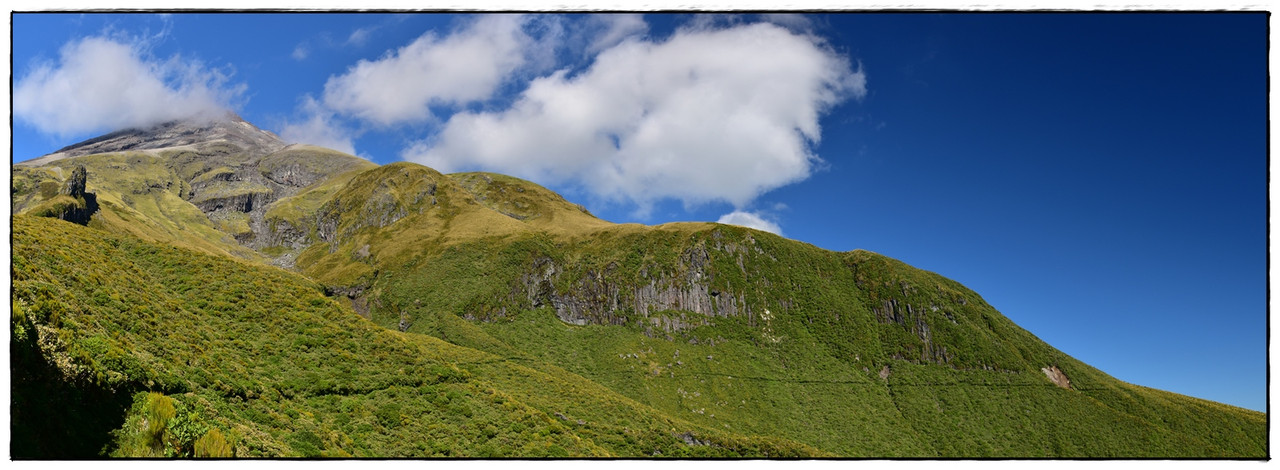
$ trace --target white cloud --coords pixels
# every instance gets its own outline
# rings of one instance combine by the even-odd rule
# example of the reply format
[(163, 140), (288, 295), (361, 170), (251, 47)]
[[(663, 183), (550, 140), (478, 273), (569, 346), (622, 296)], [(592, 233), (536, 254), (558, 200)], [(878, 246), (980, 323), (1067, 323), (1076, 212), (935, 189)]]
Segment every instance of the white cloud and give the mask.
[(526, 17), (507, 15), (482, 15), (463, 29), (442, 39), (431, 33), (424, 34), (413, 42), (375, 61), (361, 61), (339, 76), (330, 77), (325, 86), (323, 102), (330, 109), (384, 126), (429, 120), (432, 116), (431, 106), (455, 106), (489, 99), (506, 80), (526, 63), (526, 58), (537, 44), (523, 29), (527, 21)]
[(170, 120), (224, 112), (243, 94), (245, 86), (229, 86), (227, 73), (206, 67), (197, 60), (185, 60), (177, 56), (164, 60), (150, 60), (139, 51), (144, 47), (142, 42), (131, 43), (102, 37), (90, 37), (63, 45), (57, 60), (38, 65), (14, 85), (13, 108), (15, 118), (30, 124), (43, 133), (65, 137), (80, 134), (147, 126)]
[(808, 16), (802, 14), (786, 13), (771, 13), (762, 15), (763, 20), (785, 27), (796, 32), (805, 32), (812, 31), (814, 27), (813, 22)]
[(372, 32), (378, 28), (375, 27), (369, 27), (365, 28), (360, 28), (353, 31), (349, 36), (346, 43), (358, 46), (365, 44), (370, 37)]
[(685, 31), (707, 31), (738, 26), (742, 25), (746, 18), (744, 15), (736, 13), (701, 13), (693, 16), (690, 21), (679, 27)]
[(755, 229), (783, 236), (780, 226), (775, 223), (765, 219), (758, 214), (745, 211), (734, 211), (720, 217), (717, 221), (717, 223), (741, 226)]
[(302, 143), (324, 147), (355, 155), (354, 138), (340, 123), (332, 111), (327, 110), (311, 96), (305, 96), (300, 107), (301, 111), (305, 118), (300, 122), (289, 122), (285, 124), (279, 134), (282, 139), (291, 143)]
[(613, 47), (627, 38), (645, 34), (649, 29), (641, 14), (602, 14), (590, 16), (587, 20), (588, 24), (587, 29), (594, 30), (595, 35), (585, 52), (592, 54)]
[(296, 46), (291, 55), (294, 60), (299, 61), (305, 60), (309, 56), (310, 52), (308, 47), (305, 43)]
[(794, 34), (776, 25), (760, 23), (720, 29), (681, 29), (665, 42), (625, 41), (600, 53), (589, 69), (571, 77), (565, 70), (532, 81), (509, 109), (491, 112), (458, 112), (448, 120), (439, 133), (404, 150), (402, 157), (445, 171), (480, 168), (514, 174), (546, 184), (565, 183), (578, 186), (606, 200), (636, 203), (642, 215), (657, 201), (669, 197), (691, 204), (725, 200), (741, 208), (765, 191), (805, 179), (820, 160), (809, 148), (820, 140), (819, 117), (832, 106), (852, 96), (865, 95), (865, 75), (812, 36)]

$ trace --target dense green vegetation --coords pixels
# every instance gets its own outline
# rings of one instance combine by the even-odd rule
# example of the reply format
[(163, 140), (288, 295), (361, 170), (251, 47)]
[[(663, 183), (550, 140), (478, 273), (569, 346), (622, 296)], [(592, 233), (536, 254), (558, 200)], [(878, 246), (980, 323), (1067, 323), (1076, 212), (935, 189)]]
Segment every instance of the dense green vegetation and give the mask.
[[(386, 272), (372, 288), (381, 306), (371, 318), (392, 329), (408, 318), (409, 330), (502, 355), (520, 354), (560, 367), (657, 409), (712, 428), (787, 437), (839, 455), (890, 457), (946, 456), (1046, 457), (1265, 456), (1265, 417), (1259, 413), (1210, 403), (1125, 384), (1058, 352), (998, 314), (978, 296), (949, 280), (868, 252), (832, 253), (747, 229), (699, 224), (595, 236), (576, 243), (536, 234), (488, 239), (428, 252), (415, 264)], [(725, 293), (736, 293), (757, 310), (738, 316), (700, 315), (674, 310), (641, 314), (625, 306), (636, 301), (623, 293), (617, 312), (597, 318), (601, 324), (571, 325), (559, 320), (550, 304), (534, 308), (519, 280), (531, 274), (537, 259), (550, 258), (562, 270), (552, 289), (562, 295), (609, 296), (609, 286), (644, 286), (646, 277), (680, 286), (692, 269), (681, 260), (706, 248), (710, 258), (698, 276)], [(1054, 385), (1041, 369), (1055, 366), (1071, 378), (1071, 390)], [(884, 302), (897, 303), (902, 322), (877, 318), (893, 314)], [(686, 329), (661, 329), (671, 318), (694, 326)]]
[[(379, 328), (323, 296), (320, 286), (286, 271), (122, 237), (52, 219), (14, 217), (14, 300), (10, 342), (14, 346), (14, 457), (94, 456), (93, 450), (116, 456), (194, 456), (199, 455), (272, 456), (453, 456), (684, 455), (689, 456), (822, 455), (821, 451), (775, 437), (750, 437), (708, 429), (660, 413), (568, 373), (524, 364), (419, 335), (407, 335)], [(113, 432), (94, 449), (24, 445), (65, 427), (48, 425), (52, 416), (71, 429), (78, 414), (59, 416), (60, 410), (89, 395), (115, 398), (84, 403)], [(51, 401), (52, 380), (92, 391)], [(687, 435), (712, 444), (689, 446), (681, 436)], [(471, 366), (493, 374), (493, 380), (469, 370)], [(594, 414), (580, 411), (583, 403), (593, 405)], [(44, 371), (40, 378), (26, 371)]]
[[(379, 166), (326, 149), (298, 146), (254, 157), (220, 144), (193, 149), (89, 155), (14, 170), (11, 345), (14, 457), (492, 456), (777, 457), (1268, 457), (1266, 414), (1123, 383), (1050, 347), (997, 312), (977, 294), (948, 279), (866, 251), (836, 253), (755, 230), (703, 222), (649, 226), (605, 222), (547, 189), (517, 178), (486, 173), (443, 174), (410, 162)], [(83, 165), (100, 207), (86, 227), (44, 217), (83, 202), (57, 194), (68, 169)], [(193, 205), (261, 194), (270, 205), (236, 212)], [(265, 266), (282, 258), (297, 271)]]

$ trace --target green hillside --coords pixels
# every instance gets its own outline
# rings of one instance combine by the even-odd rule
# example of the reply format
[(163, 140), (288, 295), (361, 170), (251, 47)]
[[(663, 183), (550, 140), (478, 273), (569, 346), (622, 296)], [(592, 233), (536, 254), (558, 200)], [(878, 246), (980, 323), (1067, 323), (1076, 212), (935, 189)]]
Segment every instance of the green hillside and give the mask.
[[(408, 242), (416, 247), (414, 258), (369, 262), (368, 272), (378, 274), (365, 289), (372, 320), (390, 329), (403, 329), (498, 354), (529, 354), (662, 411), (709, 427), (790, 438), (839, 455), (889, 457), (1040, 457), (1265, 456), (1265, 417), (1259, 413), (1122, 383), (1048, 346), (995, 311), (976, 294), (947, 279), (869, 252), (834, 253), (750, 229), (712, 224), (671, 224), (659, 227), (605, 226), (563, 236), (527, 227), (462, 243), (437, 243), (410, 235), (420, 226), (412, 222), (383, 228), (368, 250), (374, 254)], [(1058, 371), (1070, 380), (1069, 389), (1055, 385), (1046, 371)]]
[(90, 224), (96, 228), (211, 253), (262, 262), (274, 261), (286, 254), (294, 255), (308, 240), (307, 228), (314, 225), (313, 215), (318, 203), (359, 172), (377, 166), (363, 159), (318, 147), (295, 145), (262, 156), (226, 142), (203, 146), (144, 151), (92, 154), (56, 160), (38, 167), (14, 166), (13, 172), (12, 212), (38, 215), (57, 205), (57, 190), (68, 175), (77, 168), (85, 168), (88, 174), (87, 191), (97, 195), (99, 207)]
[[(11, 343), (13, 456), (21, 458), (116, 456), (286, 456), (425, 457), (432, 456), (815, 457), (1268, 457), (1266, 414), (1124, 383), (1051, 347), (997, 312), (977, 294), (951, 280), (867, 251), (838, 253), (751, 229), (711, 223), (611, 224), (531, 181), (487, 173), (444, 174), (411, 162), (379, 166), (331, 150), (296, 145), (257, 155), (227, 143), (199, 148), (83, 155), (14, 168)], [(89, 196), (66, 196), (67, 176), (83, 167)], [(95, 197), (97, 208), (84, 226), (62, 221), (69, 209), (82, 215)]]
[(14, 457), (169, 456), (609, 456), (623, 455), (712, 456), (824, 456), (818, 449), (774, 437), (749, 436), (707, 428), (670, 416), (567, 372), (524, 357), (501, 357), (424, 336), (383, 330), (323, 296), (320, 286), (285, 271), (123, 237), (53, 219), (14, 217), (13, 296), (11, 327)]

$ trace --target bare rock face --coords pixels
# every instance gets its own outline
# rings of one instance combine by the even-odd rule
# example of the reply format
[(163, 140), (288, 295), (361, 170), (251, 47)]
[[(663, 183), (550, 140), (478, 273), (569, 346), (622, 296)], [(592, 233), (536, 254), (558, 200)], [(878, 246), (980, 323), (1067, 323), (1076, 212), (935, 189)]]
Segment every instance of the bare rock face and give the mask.
[[(263, 221), (265, 229), (260, 232), (257, 241), (264, 247), (279, 246), (294, 250), (299, 250), (306, 247), (310, 239), (310, 227), (296, 227), (287, 221), (276, 219)], [(292, 262), (285, 262), (281, 267), (292, 267)]]
[(1048, 366), (1041, 369), (1041, 370), (1049, 380), (1059, 387), (1066, 389), (1071, 389), (1070, 381), (1066, 375), (1055, 366)]
[(282, 185), (299, 187), (306, 186), (318, 180), (322, 176), (312, 172), (307, 168), (298, 164), (291, 164), (269, 169), (263, 173), (265, 177), (272, 181)]
[(238, 212), (251, 213), (256, 210), (264, 208), (275, 199), (273, 192), (266, 188), (260, 191), (251, 191), (223, 197), (212, 197), (193, 203), (197, 207), (207, 213), (224, 210)]

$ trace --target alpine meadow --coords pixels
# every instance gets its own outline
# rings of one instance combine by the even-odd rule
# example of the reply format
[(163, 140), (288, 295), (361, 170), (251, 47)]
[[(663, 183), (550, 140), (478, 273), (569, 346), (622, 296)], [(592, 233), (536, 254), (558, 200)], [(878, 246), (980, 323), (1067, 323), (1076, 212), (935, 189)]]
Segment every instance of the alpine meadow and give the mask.
[[(101, 35), (69, 41), (43, 62), (14, 59), (15, 142), (71, 140), (31, 155), (15, 143), (11, 173), (10, 455), (13, 459), (188, 458), (1109, 458), (1269, 459), (1268, 413), (1123, 381), (1045, 342), (959, 282), (872, 251), (805, 242), (800, 203), (771, 197), (840, 173), (840, 111), (877, 98), (877, 56), (838, 41), (839, 21), (1017, 21), (1021, 15), (778, 15), (442, 14), (261, 15), (187, 12), (170, 15), (86, 13), (89, 22), (109, 21)], [(273, 59), (216, 69), (232, 56), (204, 51), (202, 63), (160, 50), (220, 23), (296, 20), (376, 25), (282, 44), (278, 61), (300, 70), (287, 112), (253, 108), (274, 99), (248, 80)], [(896, 221), (844, 212), (835, 186), (796, 197), (824, 206), (822, 220), (856, 218), (866, 231), (891, 230)], [(318, 56), (337, 57), (380, 37), (392, 41), (317, 77), (299, 78)], [(1089, 328), (1158, 337), (1178, 315), (1155, 307), (1141, 329), (1095, 323)], [(68, 14), (13, 13), (16, 46), (30, 21), (70, 21)], [(1127, 15), (1043, 14), (1035, 21), (1125, 21)], [(904, 203), (928, 190), (900, 179), (885, 197)], [(937, 217), (930, 237), (964, 236), (966, 227)], [(1164, 287), (1219, 298), (1216, 283)], [(402, 33), (415, 21), (438, 21), (447, 26)], [(1179, 257), (1231, 258), (1208, 247)], [(158, 21), (161, 29), (130, 32), (134, 21)], [(832, 235), (858, 240), (858, 232), (829, 225)], [(939, 207), (965, 200), (927, 193)], [(718, 221), (692, 213), (733, 209)], [(1152, 22), (1190, 20), (1185, 16), (1156, 14)], [(1265, 256), (1267, 245), (1254, 243), (1250, 256)], [(975, 174), (947, 169), (957, 180)]]

